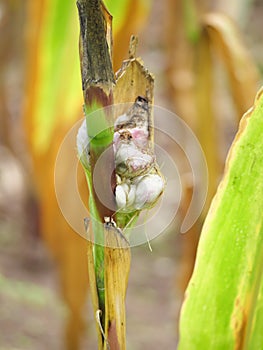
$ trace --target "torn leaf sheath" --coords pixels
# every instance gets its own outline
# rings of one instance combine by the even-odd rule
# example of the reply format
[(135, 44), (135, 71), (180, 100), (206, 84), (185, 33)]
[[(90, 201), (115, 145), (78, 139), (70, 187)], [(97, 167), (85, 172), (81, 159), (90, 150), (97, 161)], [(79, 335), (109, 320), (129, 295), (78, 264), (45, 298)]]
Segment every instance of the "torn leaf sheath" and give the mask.
[[(130, 212), (136, 210), (148, 209), (154, 206), (164, 190), (165, 185), (165, 181), (156, 162), (156, 158), (153, 152), (153, 147), (149, 139), (150, 132), (149, 127), (149, 112), (147, 100), (139, 96), (130, 109), (124, 114), (117, 118), (115, 122), (114, 129), (113, 146), (115, 159), (116, 181), (117, 185), (115, 190), (115, 194), (118, 211), (125, 212)], [(90, 169), (89, 148), (89, 144), (86, 121), (84, 120), (78, 132), (77, 139), (77, 147), (80, 160), (86, 169)]]
[(90, 163), (89, 144), (89, 140), (87, 132), (86, 120), (85, 118), (78, 130), (77, 137), (77, 142), (76, 140), (77, 146), (77, 150), (78, 156), (84, 168), (90, 171)]

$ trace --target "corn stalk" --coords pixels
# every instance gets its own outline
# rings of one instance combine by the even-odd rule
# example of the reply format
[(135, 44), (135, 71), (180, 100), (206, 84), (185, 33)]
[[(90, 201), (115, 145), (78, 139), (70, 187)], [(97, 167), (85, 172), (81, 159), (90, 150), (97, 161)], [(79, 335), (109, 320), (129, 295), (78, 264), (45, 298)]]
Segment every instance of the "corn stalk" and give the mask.
[[(125, 229), (132, 226), (142, 209), (152, 207), (158, 199), (163, 190), (164, 182), (153, 154), (153, 135), (151, 105), (153, 98), (153, 78), (144, 68), (139, 59), (135, 58), (136, 39), (132, 37), (130, 53), (130, 58), (126, 60), (117, 75), (117, 84), (115, 84), (111, 58), (111, 17), (102, 2), (98, 0), (78, 0), (77, 4), (79, 12), (80, 26), (80, 54), (85, 120), (79, 130), (77, 138), (78, 153), (86, 175), (90, 195), (89, 203), (92, 231), (89, 230), (88, 253), (88, 265), (93, 306), (97, 327), (99, 349), (126, 349), (125, 297), (127, 288), (130, 265), (130, 246)], [(160, 186), (154, 199), (142, 201), (138, 191), (139, 185), (154, 185), (153, 180), (157, 180)], [(134, 131), (138, 130), (143, 134), (146, 142), (145, 149), (139, 149)], [(131, 107), (118, 108), (118, 115), (114, 115), (113, 102), (113, 96), (115, 103), (135, 101)], [(100, 193), (103, 193), (104, 202), (96, 192), (95, 183), (99, 177)], [(146, 164), (136, 168), (138, 159), (147, 160)], [(126, 152), (137, 151), (135, 156), (127, 157)], [(142, 124), (137, 124), (138, 117)], [(121, 117), (116, 119), (113, 127), (113, 120), (117, 117)], [(103, 156), (106, 150), (107, 156)]]
[[(88, 277), (86, 259), (86, 240), (75, 232), (83, 233), (83, 226), (80, 220), (83, 202), (88, 200), (88, 193), (84, 171), (78, 171), (78, 185), (83, 201), (78, 201), (79, 195), (72, 200), (74, 189), (76, 185), (76, 170), (72, 165), (76, 159), (75, 142), (75, 136), (68, 138), (69, 142), (65, 147), (65, 152), (59, 167), (55, 165), (60, 146), (67, 132), (79, 118), (81, 111), (82, 94), (79, 88), (80, 82), (79, 61), (77, 51), (78, 32), (77, 13), (74, 1), (54, 0), (26, 1), (26, 46), (25, 50), (26, 55), (25, 86), (23, 113), (23, 121), (29, 153), (32, 160), (32, 176), (28, 176), (30, 186), (34, 186), (32, 190), (36, 194), (41, 213), (40, 218), (40, 226), (41, 236), (55, 261), (58, 272), (59, 286), (63, 299), (68, 309), (65, 328), (65, 348), (75, 350), (79, 348), (79, 343), (85, 327), (83, 316), (83, 308), (87, 299)], [(130, 4), (132, 0), (126, 0), (121, 4), (115, 0), (108, 0), (108, 4), (115, 15), (114, 35), (118, 36), (120, 31), (124, 34), (128, 22), (134, 12)], [(146, 13), (141, 3), (136, 12), (131, 30), (136, 32), (145, 20)], [(127, 52), (129, 43), (122, 43), (116, 39), (114, 49), (118, 54), (115, 61), (118, 68), (123, 57), (123, 47)], [(61, 194), (61, 198), (57, 201), (54, 186), (54, 171), (55, 167), (57, 175), (56, 192)], [(65, 211), (60, 212), (63, 206)], [(17, 11), (17, 7), (12, 10)], [(71, 223), (76, 222), (76, 226)]]
[[(103, 108), (96, 117), (96, 121), (92, 116), (92, 111), (103, 107), (110, 106), (113, 102), (113, 91), (114, 77), (111, 60), (111, 18), (107, 11), (101, 2), (97, 0), (85, 1), (87, 0), (79, 0), (77, 3), (79, 13), (80, 27), (80, 57), (81, 65), (82, 85), (84, 100), (84, 109), (88, 133), (88, 137), (90, 141), (90, 162), (89, 167), (85, 171), (89, 187), (90, 199), (89, 205), (92, 218), (92, 226), (94, 233), (95, 245), (88, 244), (88, 267), (92, 282), (91, 289), (94, 310), (97, 320), (97, 325), (99, 344), (99, 349), (103, 349), (107, 347), (108, 342), (113, 342), (120, 337), (115, 327), (112, 339), (108, 339), (108, 323), (106, 319), (105, 290), (105, 280), (104, 267), (105, 263), (104, 238), (104, 218), (113, 216), (115, 212), (105, 207), (97, 196), (93, 184), (93, 173), (97, 162), (103, 152), (109, 148), (109, 157), (105, 157), (101, 168), (97, 174), (100, 178), (103, 190), (107, 198), (111, 203), (113, 208), (115, 208), (115, 201), (113, 193), (111, 189), (108, 185), (108, 176), (111, 176), (111, 170), (114, 169), (114, 162), (112, 144), (113, 133), (112, 126), (112, 115)], [(113, 175), (111, 182), (113, 189), (116, 186), (113, 182), (115, 177)], [(108, 172), (102, 171), (107, 168)], [(101, 244), (97, 244), (98, 240)]]

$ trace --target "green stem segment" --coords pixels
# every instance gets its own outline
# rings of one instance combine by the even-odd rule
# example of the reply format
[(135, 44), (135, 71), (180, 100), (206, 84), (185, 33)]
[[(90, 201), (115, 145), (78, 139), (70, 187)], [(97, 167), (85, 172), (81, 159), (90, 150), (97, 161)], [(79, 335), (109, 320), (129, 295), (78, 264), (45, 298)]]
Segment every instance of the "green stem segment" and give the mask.
[[(108, 25), (107, 20), (109, 16), (103, 4), (100, 0), (78, 0), (77, 5), (79, 13), (80, 29), (80, 56), (83, 94), (85, 103), (84, 108), (88, 132), (88, 137), (90, 141), (90, 169), (85, 169), (90, 193), (90, 212), (92, 219), (92, 226), (94, 234), (94, 245), (93, 254), (96, 279), (96, 291), (98, 295), (99, 307), (103, 314), (102, 321), (103, 322), (105, 307), (104, 258), (104, 246), (95, 243), (98, 242), (103, 243), (104, 235), (103, 229), (104, 217), (112, 217), (116, 210), (115, 198), (113, 191), (116, 185), (116, 178), (114, 168), (114, 156), (112, 144), (113, 136), (113, 118), (109, 108), (104, 108), (113, 104), (113, 96), (114, 76), (110, 54), (111, 42), (107, 42), (107, 31)], [(105, 200), (103, 201), (97, 195), (94, 185), (94, 174), (99, 181), (99, 186)], [(106, 150), (107, 152), (107, 157), (101, 157)], [(96, 175), (94, 171), (96, 168)]]

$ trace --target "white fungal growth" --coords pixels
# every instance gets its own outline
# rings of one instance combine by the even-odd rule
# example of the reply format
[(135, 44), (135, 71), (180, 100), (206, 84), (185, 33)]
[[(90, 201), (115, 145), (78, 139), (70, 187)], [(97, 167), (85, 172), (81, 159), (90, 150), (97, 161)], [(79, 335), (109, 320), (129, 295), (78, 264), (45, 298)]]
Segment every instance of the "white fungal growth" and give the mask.
[[(121, 212), (127, 212), (146, 209), (153, 207), (163, 192), (165, 185), (165, 181), (159, 170), (150, 140), (149, 113), (148, 103), (146, 99), (138, 97), (132, 107), (124, 114), (117, 118), (114, 127), (113, 147), (115, 158), (116, 182), (115, 196), (118, 209)], [(86, 123), (85, 119), (79, 129), (77, 136), (77, 145), (78, 155), (83, 165), (87, 168), (89, 167), (89, 142)]]
[(139, 209), (149, 208), (153, 206), (156, 202), (162, 193), (164, 189), (165, 183), (163, 177), (156, 173), (157, 174), (149, 174), (141, 177), (138, 182), (136, 186), (136, 194), (134, 204), (133, 203), (134, 208)]
[(89, 167), (89, 140), (87, 131), (86, 120), (84, 119), (78, 131), (76, 141), (77, 146), (78, 156), (84, 166), (87, 168)]
[(123, 114), (117, 118), (114, 124), (114, 128), (117, 129), (118, 127), (119, 126), (120, 126), (127, 123), (127, 121), (128, 123), (130, 118), (126, 113), (124, 114)]
[(127, 142), (119, 142), (117, 149), (115, 151), (115, 156), (116, 172), (120, 175), (130, 178), (137, 176), (144, 172), (148, 170), (154, 165), (155, 159), (153, 155), (142, 152), (134, 143), (132, 140)]
[(127, 212), (133, 210), (140, 210), (153, 207), (165, 188), (165, 181), (159, 170), (150, 140), (150, 115), (148, 101), (142, 97), (138, 97), (130, 109), (124, 114), (117, 118), (114, 127), (115, 132), (114, 137), (115, 167), (118, 178), (118, 182), (115, 193), (117, 204), (119, 211)]
[(118, 185), (117, 185), (115, 194), (117, 203), (118, 209), (123, 209), (124, 211), (128, 210), (129, 211), (132, 207), (133, 209), (133, 204), (135, 200), (136, 192), (136, 186), (132, 184), (123, 183)]
[(139, 176), (135, 178), (130, 181), (119, 184), (116, 188), (116, 199), (117, 205), (119, 210), (125, 212), (136, 210), (140, 210), (153, 207), (156, 202), (162, 193), (164, 189), (165, 183), (163, 177), (157, 173), (148, 174), (143, 176)]

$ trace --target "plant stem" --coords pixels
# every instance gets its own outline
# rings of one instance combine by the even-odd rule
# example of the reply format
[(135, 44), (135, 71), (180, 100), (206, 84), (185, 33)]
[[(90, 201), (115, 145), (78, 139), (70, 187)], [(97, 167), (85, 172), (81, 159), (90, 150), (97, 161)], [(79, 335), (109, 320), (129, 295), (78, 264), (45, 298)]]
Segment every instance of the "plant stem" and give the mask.
[[(103, 244), (104, 238), (104, 217), (112, 217), (116, 210), (115, 199), (113, 191), (116, 185), (116, 179), (114, 167), (114, 155), (112, 146), (113, 132), (113, 118), (109, 108), (105, 109), (104, 108), (113, 104), (113, 95), (114, 77), (112, 66), (110, 53), (111, 49), (111, 41), (107, 42), (107, 31), (108, 25), (107, 21), (110, 17), (100, 0), (78, 0), (77, 5), (79, 13), (80, 27), (80, 56), (83, 94), (85, 103), (84, 108), (86, 119), (89, 140), (90, 162), (90, 172), (86, 172), (90, 194), (90, 212), (92, 219), (92, 228), (94, 233), (93, 264), (88, 269), (94, 268), (96, 281), (96, 285), (91, 285), (91, 293), (99, 297), (92, 300), (98, 300), (98, 305), (93, 302), (94, 311), (99, 308), (101, 311), (101, 322), (103, 329), (105, 325), (105, 286), (104, 277), (105, 273), (104, 252), (104, 247), (95, 243)], [(94, 171), (96, 165), (96, 176), (99, 177), (100, 187), (106, 199), (107, 206), (98, 197), (94, 187)], [(107, 157), (100, 158), (104, 151), (107, 151)], [(103, 343), (100, 333), (99, 345)], [(89, 266), (93, 260), (89, 258)]]
[[(113, 170), (114, 160), (112, 145), (111, 146), (113, 133), (112, 127), (113, 118), (109, 110), (103, 112), (95, 116), (96, 120), (90, 113), (99, 108), (108, 106), (113, 104), (113, 96), (112, 89), (114, 85), (114, 77), (110, 54), (110, 48), (106, 36), (106, 31), (107, 25), (103, 10), (102, 4), (100, 0), (78, 0), (77, 4), (79, 12), (80, 24), (80, 54), (82, 81), (82, 86), (85, 104), (85, 112), (90, 141), (90, 157), (92, 176), (97, 161), (105, 150), (109, 148), (108, 157), (104, 157), (104, 165), (100, 161), (101, 169), (101, 186), (107, 200), (113, 210), (105, 206), (98, 198), (93, 187), (93, 194), (97, 209), (102, 222), (105, 216), (112, 216), (115, 211), (115, 200), (112, 189), (115, 187), (115, 175)], [(105, 174), (104, 169), (111, 169), (113, 174)], [(106, 175), (112, 176), (109, 182)], [(110, 181), (111, 187), (108, 186)]]

